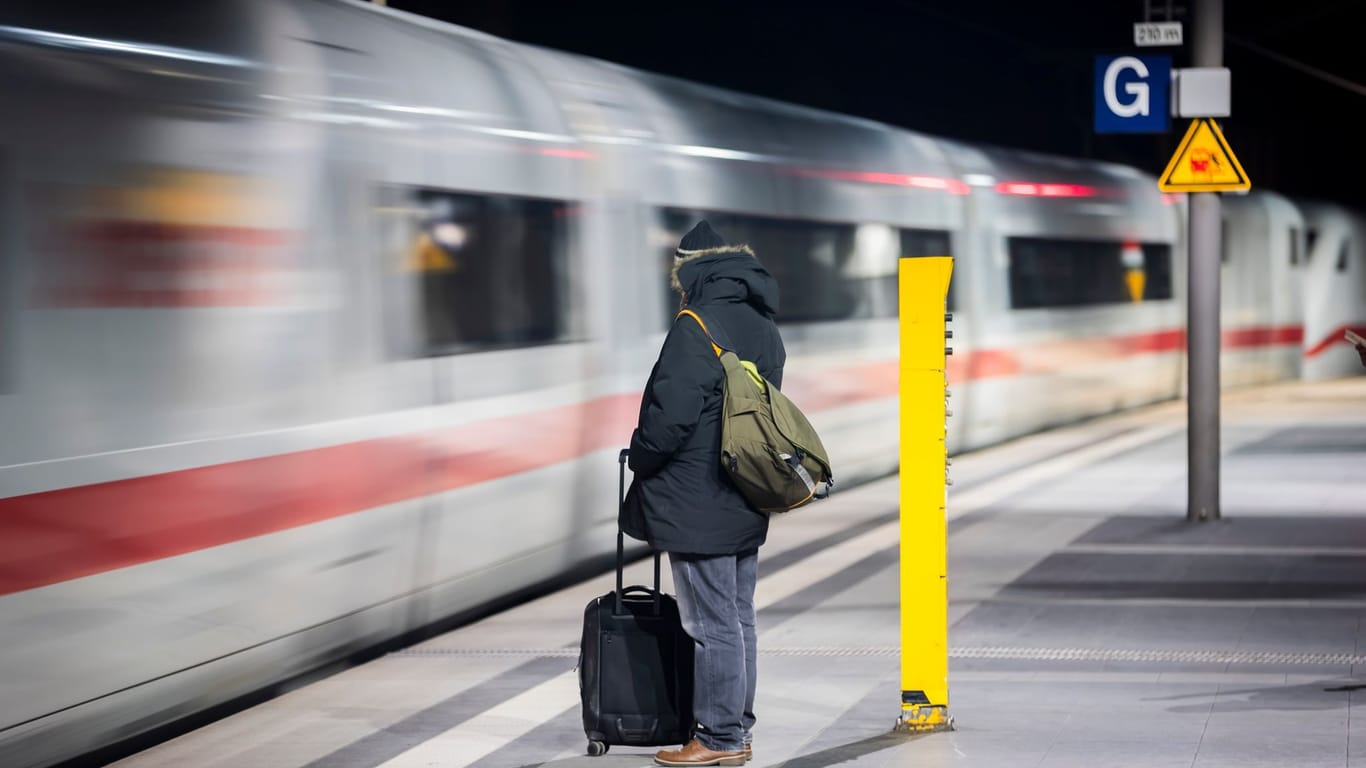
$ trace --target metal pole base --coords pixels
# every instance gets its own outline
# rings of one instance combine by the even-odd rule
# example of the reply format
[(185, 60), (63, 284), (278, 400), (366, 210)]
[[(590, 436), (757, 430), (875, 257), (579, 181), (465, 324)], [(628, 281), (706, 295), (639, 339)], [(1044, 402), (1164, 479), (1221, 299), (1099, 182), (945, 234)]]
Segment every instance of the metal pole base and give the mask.
[(941, 731), (950, 731), (955, 729), (954, 719), (948, 715), (947, 706), (941, 705), (905, 705), (894, 729), (896, 732), (915, 733), (929, 733)]

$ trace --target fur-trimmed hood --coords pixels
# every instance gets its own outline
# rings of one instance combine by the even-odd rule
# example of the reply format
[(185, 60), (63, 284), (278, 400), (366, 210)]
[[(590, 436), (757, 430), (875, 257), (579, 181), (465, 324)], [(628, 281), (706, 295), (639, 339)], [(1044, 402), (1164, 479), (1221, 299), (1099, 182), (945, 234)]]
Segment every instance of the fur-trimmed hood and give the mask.
[(759, 261), (754, 252), (748, 245), (738, 244), (691, 251), (677, 250), (671, 273), (671, 285), (676, 292), (686, 293), (690, 306), (711, 302), (743, 301), (750, 303), (767, 315), (775, 315), (778, 309), (778, 283)]
[(744, 254), (757, 259), (752, 249), (746, 244), (726, 245), (712, 248), (697, 250), (685, 250), (679, 249), (675, 251), (675, 257), (670, 276), (671, 286), (676, 292), (683, 293), (685, 289), (680, 280), (680, 272), (683, 266), (704, 258), (724, 254)]

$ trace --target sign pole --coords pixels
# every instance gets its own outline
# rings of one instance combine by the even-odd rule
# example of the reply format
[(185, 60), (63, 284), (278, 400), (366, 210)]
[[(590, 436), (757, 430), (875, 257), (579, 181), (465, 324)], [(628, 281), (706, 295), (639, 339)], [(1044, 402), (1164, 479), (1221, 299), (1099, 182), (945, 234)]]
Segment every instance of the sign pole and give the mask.
[[(1188, 498), (1187, 521), (1194, 522), (1220, 519), (1220, 337), (1221, 201), (1217, 192), (1194, 192), (1190, 194), (1189, 219), (1188, 284)], [(1194, 23), (1193, 63), (1197, 67), (1218, 67), (1222, 65), (1223, 33), (1223, 0), (1197, 0)]]
[(946, 300), (953, 266), (952, 257), (900, 258), (899, 263), (899, 323), (900, 343), (899, 398), (900, 434), (900, 559), (901, 711), (896, 730), (919, 733), (953, 728), (948, 712), (947, 536), (946, 370), (947, 328)]

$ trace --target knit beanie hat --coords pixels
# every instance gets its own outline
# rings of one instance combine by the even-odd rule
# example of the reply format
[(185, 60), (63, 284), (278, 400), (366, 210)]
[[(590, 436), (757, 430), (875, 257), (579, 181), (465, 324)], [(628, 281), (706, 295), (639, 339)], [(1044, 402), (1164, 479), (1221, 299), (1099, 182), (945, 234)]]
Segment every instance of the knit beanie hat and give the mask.
[(726, 242), (718, 233), (713, 230), (706, 220), (701, 220), (687, 233), (683, 236), (675, 253), (675, 258), (682, 258), (696, 254), (702, 251), (727, 246)]

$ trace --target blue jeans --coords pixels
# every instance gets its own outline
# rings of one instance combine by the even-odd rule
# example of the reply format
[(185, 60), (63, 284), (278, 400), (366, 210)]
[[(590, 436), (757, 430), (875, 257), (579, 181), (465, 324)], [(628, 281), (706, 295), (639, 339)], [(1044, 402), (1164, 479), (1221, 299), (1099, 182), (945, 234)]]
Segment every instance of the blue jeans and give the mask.
[(696, 738), (707, 748), (719, 751), (738, 751), (751, 742), (751, 731), (756, 719), (753, 712), (757, 674), (754, 594), (757, 581), (757, 550), (736, 555), (710, 556), (668, 553), (684, 628), (695, 644), (694, 713), (697, 726)]

